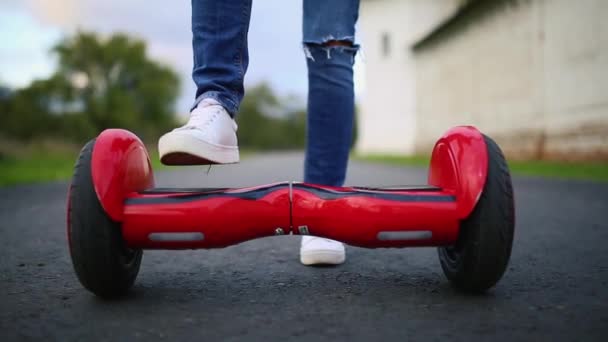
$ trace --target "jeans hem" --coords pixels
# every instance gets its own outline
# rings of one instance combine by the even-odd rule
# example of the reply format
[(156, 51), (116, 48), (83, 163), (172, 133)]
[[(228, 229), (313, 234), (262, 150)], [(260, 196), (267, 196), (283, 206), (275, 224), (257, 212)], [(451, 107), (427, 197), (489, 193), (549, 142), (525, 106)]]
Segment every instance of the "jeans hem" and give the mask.
[(215, 100), (220, 103), (233, 118), (234, 118), (238, 110), (238, 106), (231, 100), (227, 97), (221, 93), (216, 91), (209, 91), (211, 92), (206, 92), (198, 96), (192, 106), (190, 111), (194, 110), (201, 101), (205, 99), (211, 99)]

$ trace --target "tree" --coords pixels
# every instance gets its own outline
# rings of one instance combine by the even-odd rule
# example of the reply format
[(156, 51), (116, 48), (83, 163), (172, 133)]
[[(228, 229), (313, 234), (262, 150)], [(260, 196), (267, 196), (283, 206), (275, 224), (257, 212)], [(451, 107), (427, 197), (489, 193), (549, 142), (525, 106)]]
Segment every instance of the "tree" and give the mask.
[(53, 131), (55, 128), (52, 121), (54, 121), (49, 109), (51, 107), (52, 99), (57, 96), (56, 87), (53, 79), (48, 80), (38, 80), (31, 83), (28, 87), (12, 92), (6, 94), (0, 102), (2, 120), (1, 127), (2, 131), (13, 137), (26, 140), (41, 135), (46, 131)]
[[(275, 95), (271, 87), (265, 83), (261, 83), (246, 90), (246, 95), (240, 107), (237, 119), (239, 126), (239, 145), (245, 149), (301, 149), (305, 147), (307, 118), (306, 110), (300, 100), (296, 96), (279, 97)], [(356, 143), (356, 119), (351, 147)]]
[(121, 127), (144, 133), (152, 133), (173, 126), (173, 105), (178, 92), (179, 82), (178, 77), (171, 69), (149, 59), (147, 55), (145, 42), (122, 34), (115, 34), (104, 40), (93, 33), (79, 32), (73, 37), (63, 40), (52, 50), (59, 56), (59, 67), (56, 76), (69, 85), (64, 92), (65, 98), (82, 104), (82, 110), (90, 122), (98, 131), (110, 127)]
[(75, 140), (82, 140), (84, 136), (92, 136), (107, 128), (118, 127), (129, 129), (143, 136), (154, 137), (174, 126), (173, 105), (179, 90), (179, 80), (177, 74), (169, 68), (150, 59), (146, 52), (145, 42), (122, 34), (116, 34), (104, 39), (91, 32), (79, 32), (73, 36), (65, 39), (55, 46), (52, 52), (58, 56), (59, 65), (56, 71), (49, 79), (34, 81), (30, 86), (10, 93), (0, 100), (1, 118), (2, 123), (0, 129), (3, 133), (17, 138), (28, 139), (41, 136), (58, 136)]
[[(262, 83), (247, 89), (246, 96), (241, 104), (237, 120), (239, 127), (239, 145), (246, 149), (288, 149), (303, 148), (305, 140), (305, 109), (290, 109), (289, 103), (290, 99), (285, 99), (277, 97), (266, 83)], [(269, 112), (275, 112), (273, 116), (268, 115)]]

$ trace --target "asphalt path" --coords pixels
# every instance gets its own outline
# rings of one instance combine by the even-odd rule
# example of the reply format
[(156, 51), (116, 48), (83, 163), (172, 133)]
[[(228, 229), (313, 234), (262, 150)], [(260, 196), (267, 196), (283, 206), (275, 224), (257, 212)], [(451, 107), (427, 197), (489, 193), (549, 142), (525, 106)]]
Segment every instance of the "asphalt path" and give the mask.
[[(305, 267), (298, 262), (299, 238), (290, 236), (260, 239), (223, 249), (196, 251), (146, 251), (138, 278), (131, 294), (121, 300), (105, 301), (98, 299), (81, 287), (73, 271), (67, 248), (65, 229), (65, 203), (67, 186), (66, 182), (0, 188), (0, 341), (25, 340), (102, 340), (113, 341), (162, 340), (286, 340), (335, 341), (339, 340), (510, 341), (599, 341), (608, 339), (608, 184), (514, 177), (517, 220), (513, 254), (506, 274), (495, 288), (481, 296), (464, 295), (452, 289), (443, 275), (435, 248), (397, 249), (367, 249), (347, 247), (347, 263), (337, 267)], [(237, 165), (207, 168), (179, 168), (157, 174), (157, 185), (194, 187), (254, 185), (283, 180), (301, 180), (303, 157), (299, 152), (253, 156)], [(353, 185), (424, 184), (427, 171), (352, 162), (347, 183)]]

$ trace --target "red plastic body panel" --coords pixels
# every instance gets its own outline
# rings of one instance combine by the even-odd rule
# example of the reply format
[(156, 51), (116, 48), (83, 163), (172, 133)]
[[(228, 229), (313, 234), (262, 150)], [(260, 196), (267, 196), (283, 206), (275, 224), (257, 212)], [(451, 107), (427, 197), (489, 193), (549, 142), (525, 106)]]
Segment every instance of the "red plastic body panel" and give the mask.
[(98, 137), (93, 151), (92, 174), (96, 192), (104, 209), (112, 219), (122, 223), (122, 233), (127, 245), (134, 248), (151, 249), (187, 249), (224, 247), (260, 237), (288, 234), (308, 234), (329, 238), (364, 247), (440, 246), (453, 244), (457, 240), (460, 221), (471, 213), (483, 189), (487, 174), (487, 151), (483, 135), (473, 127), (455, 127), (440, 138), (433, 151), (429, 175), (430, 187), (391, 189), (377, 189), (354, 187), (334, 187), (286, 182), (248, 188), (183, 190), (177, 189), (151, 189), (154, 181), (149, 159), (144, 146), (136, 136), (124, 130), (106, 130)]
[[(123, 225), (123, 236), (128, 245), (135, 248), (174, 249), (219, 248), (262, 237), (275, 235), (278, 227), (286, 234), (290, 227), (290, 202), (287, 182), (250, 188), (222, 190), (196, 193), (167, 193), (131, 194), (125, 203), (125, 211)], [(170, 236), (177, 233), (186, 236), (185, 241), (175, 237), (162, 241), (163, 236)], [(198, 239), (187, 238), (188, 233), (201, 233)], [(154, 240), (154, 233), (159, 236), (161, 240)]]
[(459, 221), (456, 216), (456, 200), (453, 195), (440, 191), (393, 190), (387, 191), (362, 191), (355, 188), (333, 188), (317, 186), (309, 184), (294, 184), (292, 213), (294, 232), (298, 233), (301, 227), (305, 227), (309, 234), (328, 238), (363, 247), (392, 247), (449, 245), (456, 241), (459, 227)]
[(428, 180), (429, 184), (443, 189), (447, 192), (457, 195), (458, 217), (462, 219), (467, 217), (473, 210), (483, 190), (487, 176), (488, 158), (487, 149), (483, 135), (473, 126), (458, 126), (449, 130), (437, 141), (432, 154)]
[[(456, 198), (439, 190), (423, 191), (393, 190), (364, 190), (356, 188), (336, 188), (297, 183), (278, 183), (253, 188), (209, 190), (198, 192), (147, 192), (130, 194), (126, 199), (123, 223), (123, 236), (129, 247), (151, 249), (185, 249), (222, 247), (257, 238), (274, 235), (305, 233), (339, 240), (349, 244), (367, 247), (394, 247), (444, 245), (453, 243), (457, 238), (459, 222), (456, 216)], [(390, 233), (423, 232), (425, 236), (417, 238), (396, 239)]]
[(154, 187), (154, 178), (148, 154), (141, 140), (131, 132), (120, 129), (106, 129), (96, 138), (92, 156), (92, 177), (96, 193), (101, 204), (108, 215), (115, 221), (122, 221), (123, 211), (123, 202), (127, 194), (136, 191), (140, 191)]

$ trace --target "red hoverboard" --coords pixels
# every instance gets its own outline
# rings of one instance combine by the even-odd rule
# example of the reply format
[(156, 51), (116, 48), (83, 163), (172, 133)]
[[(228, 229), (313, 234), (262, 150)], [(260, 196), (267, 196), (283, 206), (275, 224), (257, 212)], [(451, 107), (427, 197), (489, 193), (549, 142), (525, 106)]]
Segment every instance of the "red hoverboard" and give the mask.
[(464, 291), (481, 292), (495, 285), (505, 271), (511, 252), (514, 228), (514, 205), (511, 181), (507, 164), (497, 144), (473, 127), (454, 127), (440, 138), (433, 149), (427, 185), (402, 187), (333, 187), (295, 182), (283, 182), (246, 188), (173, 189), (154, 188), (153, 172), (145, 146), (134, 134), (122, 129), (108, 129), (84, 146), (77, 161), (68, 197), (68, 238), (71, 256), (77, 276), (84, 287), (101, 297), (113, 297), (126, 293), (133, 284), (140, 267), (143, 249), (184, 249), (219, 248), (262, 237), (291, 234), (309, 234), (337, 240), (352, 245), (371, 248), (386, 247), (438, 246), (439, 256), (444, 273), (454, 286)]

